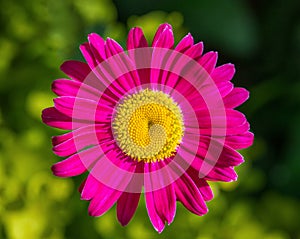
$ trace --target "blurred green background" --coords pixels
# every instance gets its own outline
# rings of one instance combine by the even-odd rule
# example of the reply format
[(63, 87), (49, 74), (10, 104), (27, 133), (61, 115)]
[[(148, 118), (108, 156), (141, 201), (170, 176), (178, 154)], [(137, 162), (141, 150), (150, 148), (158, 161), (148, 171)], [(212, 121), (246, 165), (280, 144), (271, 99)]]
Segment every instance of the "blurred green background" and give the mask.
[[(300, 239), (300, 186), (300, 16), (300, 0), (275, 0), (271, 1), (249, 0), (187, 0), (183, 1), (165, 0), (142, 1), (138, 0), (67, 0), (57, 1), (35, 0), (0, 0), (0, 214), (0, 238), (14, 239), (111, 238), (148, 238), (245, 239), (251, 238), (282, 239)], [(84, 176), (68, 179), (55, 178), (51, 173), (50, 166), (61, 159), (52, 154), (50, 137), (62, 132), (43, 125), (40, 118), (41, 110), (52, 105), (51, 81), (64, 75), (59, 69), (60, 64), (67, 59), (82, 59), (78, 48), (90, 32), (96, 32), (105, 37), (109, 36), (116, 39), (124, 46), (128, 29), (133, 26), (142, 26), (148, 39), (152, 37), (158, 25), (166, 21), (172, 23), (177, 41), (188, 32), (192, 33), (196, 41), (204, 41), (205, 51), (216, 50), (220, 53), (218, 64), (233, 62), (236, 66), (237, 72), (233, 81), (238, 86), (246, 87), (251, 93), (251, 98), (239, 109), (247, 115), (256, 136), (254, 145), (243, 152), (246, 162), (237, 168), (239, 175), (239, 182), (211, 184), (216, 198), (207, 204), (211, 212), (202, 217), (193, 216), (179, 204), (175, 221), (159, 236), (150, 225), (143, 199), (134, 218), (126, 228), (122, 228), (117, 222), (114, 208), (100, 218), (93, 218), (87, 215), (88, 202), (79, 200), (78, 186)]]

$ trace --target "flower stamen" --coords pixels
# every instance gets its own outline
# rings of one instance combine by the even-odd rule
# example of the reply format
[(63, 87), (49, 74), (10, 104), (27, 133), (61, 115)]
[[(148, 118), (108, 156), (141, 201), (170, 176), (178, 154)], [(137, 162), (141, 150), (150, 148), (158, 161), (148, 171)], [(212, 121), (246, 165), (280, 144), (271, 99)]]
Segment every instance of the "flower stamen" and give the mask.
[(177, 147), (181, 142), (184, 130), (182, 114), (180, 109), (173, 99), (161, 91), (152, 91), (147, 89), (128, 96), (118, 105), (113, 123), (114, 135), (119, 146), (125, 154), (138, 161), (151, 162), (159, 161), (172, 156), (175, 154)]

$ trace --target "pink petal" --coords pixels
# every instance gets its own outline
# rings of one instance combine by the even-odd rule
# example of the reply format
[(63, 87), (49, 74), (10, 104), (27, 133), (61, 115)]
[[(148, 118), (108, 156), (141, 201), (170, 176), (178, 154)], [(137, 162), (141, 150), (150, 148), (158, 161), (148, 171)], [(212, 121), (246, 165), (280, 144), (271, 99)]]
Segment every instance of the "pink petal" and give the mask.
[(217, 166), (237, 166), (243, 163), (244, 161), (243, 156), (238, 152), (227, 145), (224, 145), (223, 149), (221, 153), (217, 162)]
[(183, 53), (193, 46), (194, 42), (192, 35), (189, 32), (178, 44), (175, 48), (175, 50), (176, 50)]
[[(166, 58), (162, 61), (161, 65), (167, 65), (165, 68), (169, 70), (166, 72), (160, 73), (160, 77), (158, 74), (154, 75), (152, 70), (152, 74), (155, 80), (157, 78), (157, 82), (167, 86), (172, 89), (175, 89), (179, 91), (184, 95), (188, 96), (189, 95), (188, 91), (191, 92), (196, 90), (193, 90), (194, 86), (190, 86), (190, 83), (185, 80), (184, 80), (176, 74), (172, 73), (172, 69), (175, 68), (178, 63), (178, 59), (180, 59), (180, 55), (176, 54), (169, 56), (169, 54), (165, 54), (167, 55), (160, 58)], [(182, 44), (178, 45), (177, 47), (184, 47), (188, 49), (183, 53), (186, 55), (194, 59), (194, 60), (198, 60), (201, 56), (203, 49), (203, 45), (202, 43), (198, 43), (189, 47), (188, 48), (187, 44), (192, 44), (193, 40), (191, 36), (187, 35), (183, 40)], [(168, 89), (164, 89), (165, 92), (170, 93)], [(178, 66), (182, 67), (180, 64)], [(182, 49), (183, 52), (183, 48)]]
[[(223, 100), (222, 98), (231, 92), (233, 88), (233, 84), (230, 82), (214, 82), (205, 71), (205, 68), (201, 72), (201, 68), (191, 65), (190, 68), (194, 69), (198, 72), (196, 78), (194, 74), (193, 76), (193, 71), (188, 68), (182, 70), (187, 70), (183, 77), (186, 79), (178, 78), (175, 80), (171, 80), (167, 79), (166, 83), (169, 87), (173, 88), (183, 95), (190, 103), (195, 110), (205, 108), (207, 108), (207, 104), (204, 102), (203, 98), (208, 99), (215, 99), (215, 101), (213, 109), (217, 107), (217, 108), (224, 107)], [(193, 56), (197, 58), (196, 54)], [(192, 46), (195, 47), (196, 45)]]
[[(157, 170), (165, 165), (164, 161), (157, 163), (145, 164), (145, 173), (146, 171), (145, 180), (145, 191), (151, 193), (155, 204), (156, 211), (161, 219), (169, 224), (172, 222), (175, 216), (176, 208), (176, 198), (174, 188), (172, 184), (166, 185), (171, 180), (170, 175), (166, 175), (161, 173), (157, 173), (155, 178), (151, 177), (151, 174), (146, 174)], [(154, 181), (159, 183), (159, 188), (161, 189), (156, 190), (154, 186)]]
[(247, 122), (245, 115), (238, 111), (229, 109), (226, 109), (226, 114), (227, 128), (230, 128), (235, 126), (236, 127), (240, 126), (238, 125), (242, 125), (246, 122)]
[(166, 27), (162, 32), (158, 38), (156, 38), (158, 39), (152, 42), (155, 44), (151, 46), (155, 47), (167, 48), (171, 49), (173, 47), (174, 43), (174, 38), (172, 28)]
[(82, 54), (87, 62), (91, 70), (92, 68), (92, 70), (97, 66), (97, 62), (96, 60), (89, 44), (90, 43), (84, 43), (80, 45), (80, 49), (82, 53)]
[(199, 42), (187, 49), (184, 53), (185, 54), (190, 57), (194, 59), (195, 61), (199, 61), (202, 55), (204, 46), (203, 47), (203, 42)]
[(49, 126), (61, 129), (64, 129), (69, 130), (73, 128), (73, 125), (72, 118), (69, 117), (63, 114), (53, 107), (49, 107), (51, 108), (47, 108), (42, 111), (42, 121)]
[[(164, 173), (160, 173), (159, 169), (165, 166), (165, 162), (159, 162), (155, 163), (151, 163), (145, 164), (144, 168), (145, 172), (144, 181), (146, 206), (150, 220), (154, 227), (159, 233), (162, 232), (165, 226), (165, 222), (171, 223), (174, 219), (176, 208), (176, 200), (174, 188), (172, 184), (167, 184), (170, 179), (170, 175), (165, 175)], [(155, 176), (155, 179), (152, 173), (154, 171), (158, 172)]]
[[(193, 83), (188, 81), (189, 79), (178, 78), (178, 76), (172, 76), (172, 74), (169, 74), (173, 77), (172, 78), (168, 78), (165, 84), (169, 87), (179, 92), (189, 103), (195, 110), (198, 109), (207, 108), (207, 105), (202, 96), (197, 89), (193, 85)], [(183, 105), (181, 101), (183, 101), (180, 99), (176, 101), (178, 102), (178, 103), (182, 108), (186, 108), (187, 107)], [(172, 91), (168, 93), (176, 100), (176, 95), (173, 95), (173, 91)]]
[(101, 142), (108, 139), (111, 140), (112, 134), (112, 132), (108, 129), (111, 127), (110, 124), (105, 125), (101, 124), (102, 125), (98, 124), (94, 125), (90, 125), (84, 126), (62, 135), (52, 137), (52, 142), (53, 146), (56, 146), (69, 140), (75, 137), (82, 135), (84, 135), (84, 137), (91, 137), (87, 140), (93, 141), (92, 137), (98, 136), (97, 137), (100, 143)]
[[(200, 131), (201, 135), (206, 136), (211, 136), (215, 137), (222, 136), (224, 137), (225, 135), (228, 136), (247, 133), (246, 132), (250, 130), (250, 126), (249, 122), (245, 121), (241, 121), (241, 123), (239, 124), (235, 124), (234, 122), (223, 124), (222, 124), (220, 120), (220, 123), (214, 123), (214, 125), (212, 128), (208, 127), (200, 128)], [(186, 132), (194, 133), (198, 133), (198, 129), (193, 128), (190, 125), (186, 124)]]
[(72, 79), (75, 80), (82, 82), (84, 81), (91, 71), (90, 67), (85, 63), (78, 61), (70, 60), (63, 63), (60, 68), (62, 71)]
[(199, 63), (202, 67), (206, 68), (205, 69), (208, 73), (209, 74), (214, 70), (217, 60), (218, 55), (217, 52), (209, 52), (207, 53), (201, 57), (200, 61), (199, 59)]
[[(64, 142), (65, 141), (66, 141), (72, 138), (73, 136), (73, 131), (66, 133), (62, 135), (57, 136), (53, 136), (52, 139), (52, 145), (54, 146)], [(84, 126), (83, 128), (85, 128)], [(80, 127), (79, 129), (81, 129)]]
[(156, 231), (157, 231), (160, 233), (162, 232), (165, 226), (164, 223), (163, 219), (160, 217), (156, 209), (153, 194), (152, 192), (146, 192), (145, 195), (146, 206), (147, 210), (150, 220)]
[(244, 162), (242, 155), (232, 148), (225, 144), (225, 142), (221, 142), (215, 139), (201, 135), (200, 142), (191, 142), (190, 140), (186, 140), (184, 145), (182, 145), (178, 153), (182, 155), (183, 159), (185, 157), (193, 156), (188, 152), (191, 152), (191, 148), (195, 147), (198, 143), (198, 148), (196, 157), (190, 166), (194, 167), (198, 171), (200, 170), (203, 163), (203, 159), (207, 163), (213, 166), (226, 167), (231, 166), (235, 166), (239, 165)]
[(122, 52), (124, 52), (124, 51), (120, 44), (116, 42), (116, 41), (110, 38), (107, 38), (105, 46), (105, 51), (106, 53), (108, 58), (116, 54), (118, 54)]
[[(61, 136), (57, 136), (53, 138), (53, 152), (57, 155), (63, 157), (71, 155), (86, 147), (98, 145), (99, 143), (103, 143), (107, 141), (111, 141), (113, 138), (111, 131), (104, 129), (106, 128), (100, 127), (91, 126), (87, 126), (77, 129), (77, 130)], [(65, 139), (64, 141), (61, 139)]]
[(246, 89), (242, 88), (234, 88), (224, 99), (224, 103), (225, 107), (230, 108), (234, 108), (244, 103), (249, 97), (249, 93)]
[(208, 211), (207, 207), (201, 194), (199, 190), (196, 185), (188, 175), (187, 173), (183, 173), (183, 174), (174, 184), (175, 191), (177, 199), (190, 211), (198, 215), (203, 215), (207, 213)]
[(230, 81), (233, 77), (235, 72), (235, 68), (233, 64), (229, 63), (227, 64), (225, 64), (214, 69), (214, 70), (211, 75), (215, 82)]
[(131, 29), (128, 35), (127, 42), (127, 49), (129, 50), (142, 47), (148, 47), (148, 44), (146, 39), (141, 28), (136, 27)]
[[(157, 88), (157, 90), (162, 90), (163, 86), (171, 83), (166, 83), (166, 81), (168, 81), (177, 82), (177, 81), (179, 77), (178, 75), (172, 73), (173, 69), (175, 68), (177, 63), (180, 56), (177, 51), (167, 51), (163, 50), (160, 48), (154, 48), (152, 53), (151, 66), (151, 81), (153, 88)], [(164, 90), (163, 91), (167, 93), (169, 93)]]
[(230, 93), (234, 88), (233, 82), (232, 84), (230, 81), (226, 81), (228, 82), (217, 82), (216, 85), (217, 86), (221, 96), (224, 97)]
[(159, 215), (170, 225), (173, 221), (175, 217), (176, 207), (176, 197), (174, 188), (172, 184), (171, 184), (167, 186), (166, 187), (159, 190), (153, 191), (153, 197), (156, 203), (156, 208), (157, 210)]
[(157, 42), (165, 30), (170, 30), (168, 29), (172, 30), (172, 26), (170, 24), (166, 23), (162, 24), (158, 27), (158, 28), (153, 40), (152, 45), (152, 46), (156, 46)]
[(63, 96), (54, 99), (54, 104), (56, 109), (65, 115), (66, 115), (73, 118), (73, 119), (77, 119), (85, 121), (88, 123), (93, 124), (96, 122), (102, 123), (111, 121), (112, 108), (108, 106), (103, 104), (99, 105), (96, 101), (69, 96)]
[(108, 56), (114, 56), (113, 58), (109, 58), (109, 70), (107, 67), (107, 73), (111, 75), (104, 74), (109, 78), (113, 78), (110, 80), (114, 86), (124, 94), (126, 93), (136, 86), (140, 86), (140, 80), (132, 61), (124, 52), (122, 48), (118, 43), (111, 39), (107, 39), (105, 47), (106, 52)]
[[(130, 88), (134, 86), (134, 81), (128, 77), (124, 80), (119, 85), (116, 83), (112, 85), (116, 80), (119, 76), (118, 73), (121, 72), (121, 75), (125, 74), (133, 76), (135, 74), (133, 73), (128, 74), (135, 69), (132, 64), (128, 64), (129, 60), (128, 56), (124, 52), (121, 46), (115, 41), (109, 38), (107, 40), (104, 45), (104, 50), (101, 48), (102, 58), (105, 50), (106, 57), (110, 59), (104, 64), (98, 64), (96, 59), (91, 48), (95, 43), (95, 35), (92, 35), (91, 40), (91, 45), (87, 43), (82, 44), (80, 48), (85, 58), (93, 72), (90, 77), (89, 75), (88, 83), (99, 89), (104, 91), (108, 86), (115, 96), (119, 98), (123, 96)], [(124, 53), (111, 59), (110, 57), (120, 53)], [(102, 61), (101, 57), (100, 55), (98, 61)], [(97, 47), (99, 48), (99, 44)], [(125, 88), (125, 90), (121, 91)], [(139, 82), (139, 80), (136, 81)]]
[[(113, 205), (119, 198), (124, 191), (128, 186), (132, 178), (132, 174), (129, 172), (134, 172), (137, 165), (131, 162), (133, 161), (128, 161), (126, 156), (119, 149), (113, 148), (115, 149), (106, 153), (106, 158), (112, 162), (117, 167), (113, 167), (107, 163), (103, 163), (103, 160), (99, 160), (95, 165), (90, 173), (97, 179), (98, 183), (98, 187), (97, 191), (91, 201), (89, 207), (89, 211), (90, 215), (95, 216), (100, 216), (113, 206)], [(120, 170), (115, 169), (122, 169), (120, 174)], [(91, 195), (85, 195), (88, 197)]]
[(85, 182), (81, 192), (81, 199), (84, 200), (90, 200), (96, 195), (98, 187), (99, 187), (99, 180), (98, 180), (91, 174), (89, 174)]
[(239, 135), (234, 135), (226, 137), (226, 144), (227, 144), (231, 147), (235, 149), (243, 149), (249, 147), (253, 144), (254, 136), (254, 134), (250, 132), (246, 132), (246, 133)]
[(56, 95), (61, 96), (75, 96), (73, 97), (79, 96), (80, 98), (84, 98), (96, 101), (100, 100), (99, 99), (99, 95), (102, 93), (96, 89), (92, 87), (77, 81), (74, 81), (66, 79), (58, 79), (54, 81), (53, 80), (52, 89), (52, 90)]
[(137, 208), (140, 197), (140, 193), (133, 193), (123, 192), (117, 202), (117, 216), (118, 220), (121, 224), (123, 226), (127, 225), (132, 218)]
[(236, 181), (238, 177), (236, 173), (233, 168), (234, 167), (221, 167), (223, 168), (218, 167), (214, 167), (204, 178), (207, 180), (218, 181), (222, 181), (227, 182)]
[(208, 183), (203, 178), (199, 178), (199, 174), (196, 170), (191, 167), (187, 170), (187, 173), (191, 178), (194, 182), (198, 188), (202, 196), (205, 201), (209, 201), (213, 199), (214, 196), (212, 191)]
[(239, 134), (243, 134), (250, 130), (250, 125), (248, 121), (245, 121), (244, 124), (238, 125), (236, 127), (232, 126), (230, 129), (228, 126), (226, 134), (228, 136)]
[(144, 66), (149, 65), (150, 65), (151, 59), (151, 54), (152, 54), (150, 50), (144, 50), (142, 55), (140, 51), (130, 51), (130, 50), (138, 48), (148, 47), (148, 44), (146, 39), (141, 28), (132, 28), (128, 35), (127, 44), (128, 54), (136, 68), (138, 68), (137, 73), (138, 73), (141, 84), (146, 84), (150, 83), (150, 69), (144, 69)]
[(88, 39), (90, 46), (90, 48), (93, 54), (95, 59), (96, 59), (97, 63), (101, 63), (102, 61), (106, 59), (106, 56), (104, 48), (105, 42), (102, 37), (95, 33), (92, 33), (88, 35)]
[(120, 197), (122, 193), (122, 192), (112, 188), (108, 187), (102, 183), (100, 182), (99, 181), (97, 190), (95, 195), (92, 199), (89, 206), (88, 210), (90, 215), (93, 216), (100, 216), (102, 215), (111, 208)]
[[(199, 120), (200, 133), (202, 134), (211, 133), (211, 128), (214, 127), (214, 134), (219, 135), (218, 131), (219, 133), (220, 130), (220, 135), (222, 133), (226, 133), (226, 129), (236, 127), (243, 125), (247, 122), (246, 119), (245, 115), (238, 111), (231, 109), (225, 109), (225, 113), (223, 109), (216, 109), (211, 112), (207, 109), (200, 109), (196, 111), (198, 122)], [(187, 118), (186, 122), (186, 126), (187, 125), (193, 124), (189, 122), (189, 114), (185, 114), (186, 118)], [(209, 130), (204, 130), (207, 129)]]
[(94, 154), (97, 152), (97, 148), (91, 148), (86, 150), (85, 150), (78, 153), (64, 160), (53, 165), (51, 169), (52, 169), (54, 175), (61, 177), (70, 177), (79, 175), (85, 172), (97, 159), (97, 155)]
[(201, 180), (202, 179), (195, 181), (198, 188), (202, 196), (205, 201), (209, 201), (213, 199), (214, 196), (210, 186), (209, 185), (206, 181), (206, 180), (203, 179)]
[[(92, 100), (98, 102), (99, 100), (99, 104), (103, 104), (108, 105), (112, 107), (114, 107), (117, 102), (114, 98), (109, 95), (107, 91), (105, 93), (98, 90), (98, 88), (81, 82), (72, 80), (64, 79), (58, 79), (54, 81), (53, 82), (52, 87), (52, 91), (59, 96), (70, 96), (87, 99)], [(102, 95), (100, 99), (100, 97), (101, 93)]]

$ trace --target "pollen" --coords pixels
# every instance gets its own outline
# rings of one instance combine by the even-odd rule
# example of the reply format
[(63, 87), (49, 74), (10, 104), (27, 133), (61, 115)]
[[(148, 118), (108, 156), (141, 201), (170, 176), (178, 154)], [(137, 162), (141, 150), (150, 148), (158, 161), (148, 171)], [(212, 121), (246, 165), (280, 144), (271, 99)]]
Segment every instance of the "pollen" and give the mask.
[(125, 97), (117, 106), (112, 126), (115, 139), (121, 150), (128, 156), (138, 161), (151, 162), (155, 162), (160, 161), (175, 155), (177, 148), (181, 142), (184, 131), (183, 116), (180, 108), (174, 100), (168, 95), (160, 91), (154, 91), (147, 89)]

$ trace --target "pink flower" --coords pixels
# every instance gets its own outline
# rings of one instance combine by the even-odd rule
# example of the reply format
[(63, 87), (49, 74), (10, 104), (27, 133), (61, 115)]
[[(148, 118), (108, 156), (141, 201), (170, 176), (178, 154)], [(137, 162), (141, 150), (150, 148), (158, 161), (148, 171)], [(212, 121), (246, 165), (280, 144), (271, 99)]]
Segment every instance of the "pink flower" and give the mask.
[(166, 223), (170, 224), (175, 219), (176, 201), (180, 201), (188, 210), (200, 216), (206, 214), (208, 210), (205, 202), (213, 199), (213, 194), (207, 181), (232, 181), (238, 179), (233, 167), (243, 163), (243, 157), (235, 150), (249, 147), (253, 141), (253, 135), (249, 130), (249, 124), (243, 114), (233, 109), (248, 99), (250, 93), (242, 88), (235, 88), (231, 82), (235, 69), (231, 63), (216, 67), (217, 52), (210, 52), (203, 54), (203, 42), (194, 44), (191, 34), (186, 35), (175, 48), (172, 27), (168, 24), (162, 24), (157, 31), (150, 47), (140, 28), (133, 28), (128, 34), (126, 53), (117, 42), (109, 38), (105, 41), (98, 35), (93, 33), (88, 36), (88, 43), (81, 44), (80, 49), (88, 64), (77, 61), (67, 61), (61, 65), (61, 70), (72, 79), (58, 79), (53, 82), (52, 89), (58, 97), (54, 99), (54, 107), (45, 109), (42, 114), (43, 122), (50, 126), (71, 131), (65, 134), (53, 137), (53, 152), (66, 159), (53, 165), (52, 170), (55, 175), (61, 177), (73, 177), (89, 170), (89, 175), (80, 187), (81, 199), (90, 201), (89, 214), (93, 216), (101, 216), (117, 202), (117, 218), (123, 226), (129, 223), (136, 210), (143, 189), (145, 196), (146, 205), (149, 217), (154, 227), (158, 232), (162, 232)]

